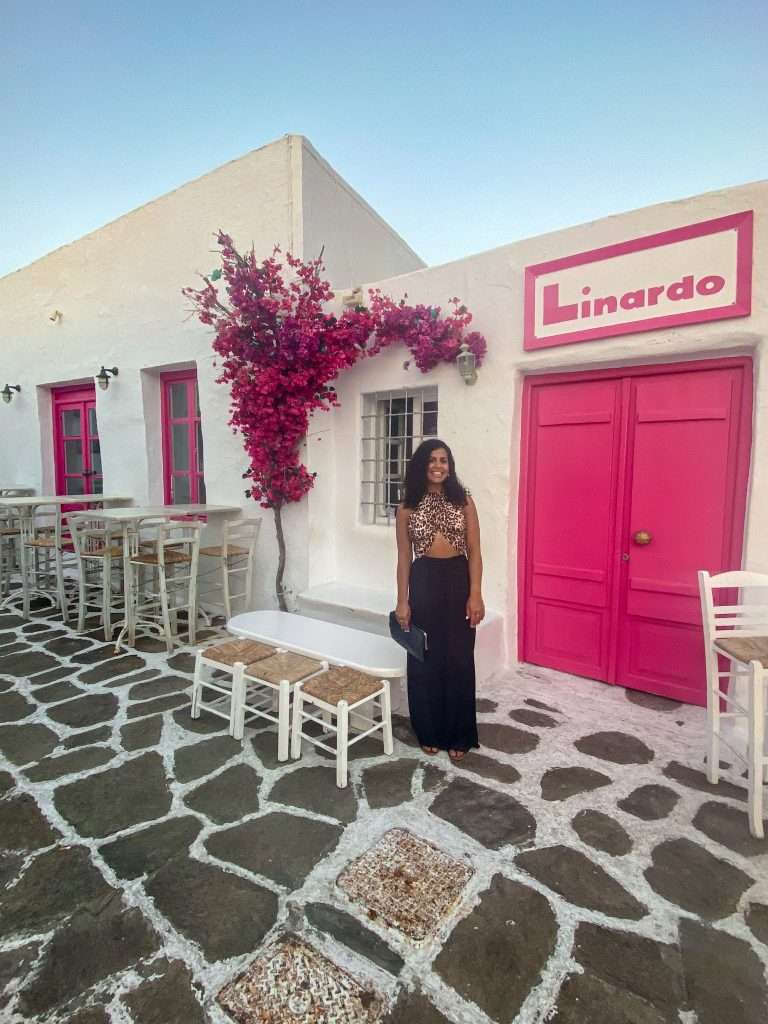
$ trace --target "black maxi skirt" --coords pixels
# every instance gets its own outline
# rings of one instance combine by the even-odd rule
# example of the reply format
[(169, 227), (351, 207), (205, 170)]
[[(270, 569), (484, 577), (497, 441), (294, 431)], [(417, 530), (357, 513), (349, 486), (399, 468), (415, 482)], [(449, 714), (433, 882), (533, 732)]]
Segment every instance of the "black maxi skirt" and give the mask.
[(420, 745), (462, 751), (479, 746), (476, 717), (474, 652), (475, 632), (466, 618), (466, 604), (469, 594), (469, 575), (467, 558), (463, 555), (444, 559), (422, 556), (413, 561), (410, 571), (409, 600), (413, 624), (425, 630), (428, 635), (428, 650), (423, 663), (408, 655), (408, 694), (411, 722)]

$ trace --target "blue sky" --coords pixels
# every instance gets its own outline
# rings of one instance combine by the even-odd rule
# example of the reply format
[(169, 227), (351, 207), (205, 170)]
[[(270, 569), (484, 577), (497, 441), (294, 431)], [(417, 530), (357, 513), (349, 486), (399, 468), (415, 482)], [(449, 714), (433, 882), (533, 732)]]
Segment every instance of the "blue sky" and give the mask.
[(543, 232), (648, 204), (768, 177), (768, 58), (768, 4), (761, 0), (606, 3), (461, 2), (315, 3), (308, 2), (201, 4), (195, 0), (122, 4), (61, 0), (0, 0), (0, 276), (202, 174), (288, 132), (302, 133), (430, 265)]

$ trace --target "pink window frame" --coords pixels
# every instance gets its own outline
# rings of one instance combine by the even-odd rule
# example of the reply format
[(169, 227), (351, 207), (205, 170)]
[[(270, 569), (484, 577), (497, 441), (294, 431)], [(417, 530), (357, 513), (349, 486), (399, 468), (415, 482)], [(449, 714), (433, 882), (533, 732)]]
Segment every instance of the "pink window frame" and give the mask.
[[(163, 462), (164, 502), (169, 505), (175, 504), (173, 493), (173, 476), (188, 476), (189, 490), (189, 503), (196, 504), (200, 502), (200, 481), (204, 481), (204, 470), (197, 470), (198, 454), (197, 431), (201, 418), (197, 411), (198, 407), (198, 388), (196, 369), (166, 372), (161, 374), (161, 407)], [(172, 424), (187, 423), (189, 428), (189, 470), (177, 470), (173, 467)], [(170, 385), (184, 382), (187, 386), (187, 407), (189, 414), (185, 417), (171, 417)]]

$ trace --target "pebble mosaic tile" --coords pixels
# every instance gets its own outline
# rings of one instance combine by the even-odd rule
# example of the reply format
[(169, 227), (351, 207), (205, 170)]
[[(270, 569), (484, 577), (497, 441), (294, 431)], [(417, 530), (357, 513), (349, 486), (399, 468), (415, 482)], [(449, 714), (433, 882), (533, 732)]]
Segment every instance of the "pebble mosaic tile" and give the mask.
[(376, 845), (352, 862), (338, 877), (337, 884), (353, 901), (362, 905), (372, 920), (379, 919), (418, 943), (437, 931), (442, 921), (454, 910), (473, 871), (468, 865), (449, 856), (430, 843), (403, 829), (392, 829), (386, 833)]
[(375, 993), (365, 988), (311, 946), (295, 936), (287, 935), (265, 950), (251, 962), (247, 969), (219, 993), (218, 1002), (237, 1024), (375, 1024), (382, 1019), (382, 1002)]

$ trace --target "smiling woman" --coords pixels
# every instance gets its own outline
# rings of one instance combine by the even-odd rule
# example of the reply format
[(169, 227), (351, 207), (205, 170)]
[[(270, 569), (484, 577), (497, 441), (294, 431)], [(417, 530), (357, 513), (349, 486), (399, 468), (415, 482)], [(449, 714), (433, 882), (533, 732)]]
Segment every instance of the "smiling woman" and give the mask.
[(423, 750), (431, 755), (445, 748), (453, 761), (461, 761), (470, 748), (479, 746), (475, 706), (475, 628), (486, 614), (481, 594), (482, 565), (478, 517), (473, 499), (457, 478), (451, 449), (438, 438), (421, 443), (409, 462), (405, 479), (405, 497), (397, 512), (398, 583), (397, 620), (407, 630), (412, 624), (427, 632), (428, 648), (423, 662), (408, 655), (408, 696), (412, 724)]

